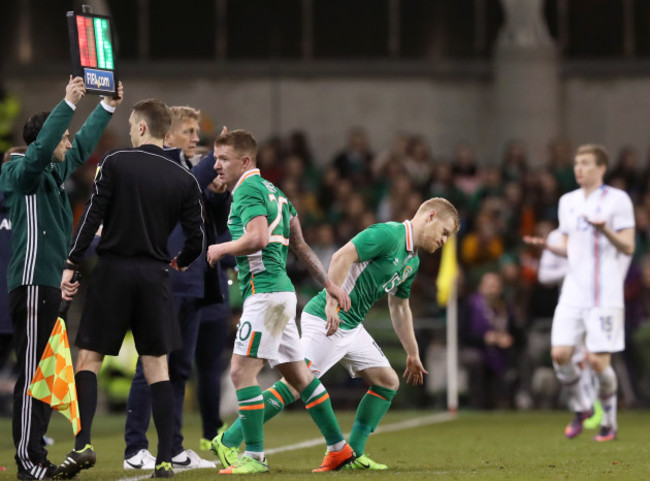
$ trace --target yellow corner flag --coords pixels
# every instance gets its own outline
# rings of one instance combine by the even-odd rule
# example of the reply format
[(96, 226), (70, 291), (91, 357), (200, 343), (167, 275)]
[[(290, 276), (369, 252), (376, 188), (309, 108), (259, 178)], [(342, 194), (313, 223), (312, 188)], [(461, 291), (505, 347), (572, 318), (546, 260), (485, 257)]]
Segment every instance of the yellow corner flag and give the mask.
[(59, 317), (52, 331), (47, 345), (44, 351), (28, 390), (29, 395), (48, 404), (54, 409), (62, 413), (72, 424), (73, 434), (77, 434), (81, 428), (74, 373), (66, 328), (64, 320)]
[(448, 239), (443, 247), (440, 266), (436, 282), (437, 292), (437, 301), (440, 306), (446, 306), (448, 302), (451, 290), (458, 276), (459, 267), (458, 269), (456, 242), (456, 237), (455, 235)]

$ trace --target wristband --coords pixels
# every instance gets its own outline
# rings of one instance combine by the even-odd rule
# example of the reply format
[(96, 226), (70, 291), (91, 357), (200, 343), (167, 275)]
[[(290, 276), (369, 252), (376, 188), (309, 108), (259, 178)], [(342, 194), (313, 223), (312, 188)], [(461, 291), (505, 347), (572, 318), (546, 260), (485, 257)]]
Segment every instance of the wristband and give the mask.
[(73, 264), (68, 261), (67, 260), (64, 264), (63, 269), (66, 270), (76, 270), (77, 268), (77, 266)]

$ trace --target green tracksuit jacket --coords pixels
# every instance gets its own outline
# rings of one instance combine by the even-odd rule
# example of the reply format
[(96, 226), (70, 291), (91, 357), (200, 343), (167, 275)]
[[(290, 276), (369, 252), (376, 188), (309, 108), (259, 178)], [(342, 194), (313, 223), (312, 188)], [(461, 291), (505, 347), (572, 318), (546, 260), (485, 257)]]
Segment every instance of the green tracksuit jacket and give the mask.
[(0, 177), (0, 189), (5, 195), (5, 202), (10, 211), (10, 218), (12, 226), (12, 253), (7, 273), (9, 291), (24, 285), (41, 285), (59, 288), (64, 262), (68, 252), (72, 231), (72, 211), (64, 186), (65, 181), (75, 169), (88, 159), (113, 115), (99, 104), (94, 110), (74, 138), (71, 149), (67, 151), (64, 163), (53, 162), (53, 153), (69, 125), (74, 111), (65, 101), (61, 101), (49, 115), (36, 140), (30, 144), (24, 155), (13, 154), (10, 162), (3, 165)]

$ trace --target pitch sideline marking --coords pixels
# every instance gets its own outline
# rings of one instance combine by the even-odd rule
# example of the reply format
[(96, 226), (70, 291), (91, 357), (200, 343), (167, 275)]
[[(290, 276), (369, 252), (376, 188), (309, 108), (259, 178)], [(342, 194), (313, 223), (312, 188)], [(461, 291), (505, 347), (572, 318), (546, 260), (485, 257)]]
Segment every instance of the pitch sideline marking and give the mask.
[[(457, 414), (445, 412), (393, 423), (378, 427), (374, 434), (384, 433), (403, 430), (432, 424), (436, 424), (451, 421), (457, 418)], [(317, 438), (293, 444), (265, 450), (265, 454), (269, 455), (277, 453), (307, 448), (321, 445), (324, 441), (322, 437)], [(148, 474), (131, 477), (120, 478), (118, 481), (139, 481), (150, 478), (151, 475), (149, 471)], [(344, 437), (348, 438), (350, 433), (344, 433)], [(219, 465), (221, 461), (215, 460), (216, 464)]]
[[(430, 424), (435, 424), (450, 421), (456, 418), (456, 414), (446, 413), (440, 413), (418, 418), (397, 422), (378, 427), (375, 433), (382, 433), (402, 430)], [(320, 437), (315, 439), (276, 448), (265, 450), (265, 454), (271, 454), (288, 451), (317, 446), (324, 443), (323, 437)], [(349, 438), (350, 433), (344, 433), (345, 439)]]

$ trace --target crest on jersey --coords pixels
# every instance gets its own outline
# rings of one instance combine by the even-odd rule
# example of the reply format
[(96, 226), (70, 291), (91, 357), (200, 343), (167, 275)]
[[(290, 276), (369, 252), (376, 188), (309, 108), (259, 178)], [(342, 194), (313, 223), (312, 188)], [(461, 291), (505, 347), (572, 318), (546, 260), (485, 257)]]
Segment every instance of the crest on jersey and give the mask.
[(413, 272), (413, 268), (410, 266), (406, 266), (401, 275), (399, 272), (396, 272), (389, 281), (382, 286), (383, 290), (387, 293), (393, 293), (397, 287), (403, 283)]

